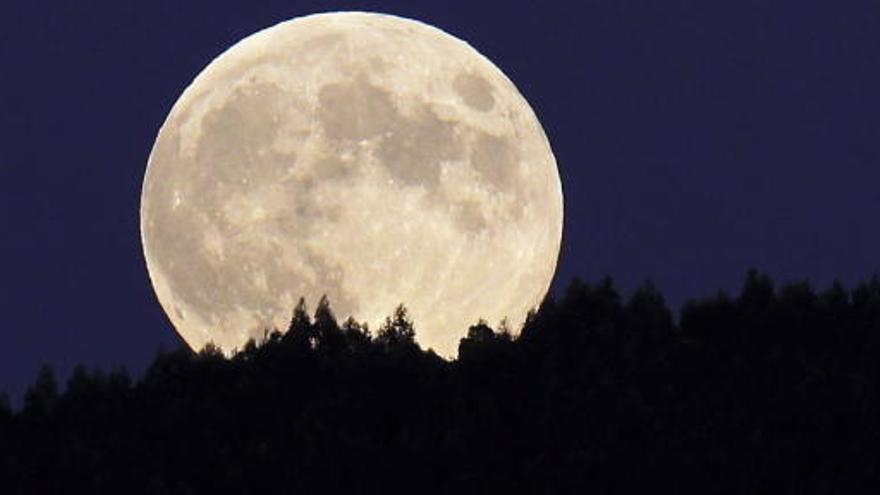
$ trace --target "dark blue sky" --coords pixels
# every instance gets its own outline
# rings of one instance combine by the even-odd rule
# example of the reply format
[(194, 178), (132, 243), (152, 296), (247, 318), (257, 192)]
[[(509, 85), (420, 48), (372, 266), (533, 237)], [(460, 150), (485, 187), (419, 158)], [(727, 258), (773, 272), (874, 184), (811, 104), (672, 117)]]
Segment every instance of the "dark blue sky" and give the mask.
[(850, 285), (880, 269), (880, 4), (874, 0), (841, 2), (740, 0), (733, 2), (628, 0), (568, 2), (388, 1), (384, 2), (276, 1), (149, 2), (5, 0), (0, 7), (0, 305), (0, 387), (16, 397), (33, 378), (40, 362), (53, 363), (64, 374), (76, 361), (107, 368), (121, 363), (138, 373), (161, 345), (181, 345), (152, 294), (141, 252), (138, 220), (139, 194), (146, 161), (159, 126), (182, 90), (211, 59), (245, 35), (291, 17), (327, 10), (375, 10), (424, 20), (468, 41), (508, 74), (538, 113), (557, 156), (565, 193), (566, 223), (557, 289), (577, 274), (591, 280), (608, 273), (626, 290), (651, 276), (675, 307), (688, 297), (706, 295), (719, 288), (738, 289), (746, 268), (757, 266), (779, 279), (808, 278), (822, 288), (836, 277)]

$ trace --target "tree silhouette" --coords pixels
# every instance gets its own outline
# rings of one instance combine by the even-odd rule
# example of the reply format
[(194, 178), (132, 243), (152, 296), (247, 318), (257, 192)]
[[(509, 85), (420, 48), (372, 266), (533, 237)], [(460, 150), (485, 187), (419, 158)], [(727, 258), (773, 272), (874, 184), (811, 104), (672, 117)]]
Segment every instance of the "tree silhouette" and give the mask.
[(76, 366), (61, 392), (51, 368), (43, 366), (18, 411), (0, 399), (0, 477), (3, 493), (375, 492), (417, 488), (428, 493), (516, 492), (563, 493), (663, 491), (729, 493), (874, 492), (880, 481), (880, 278), (875, 276), (849, 290), (838, 282), (820, 293), (804, 280), (776, 285), (768, 275), (751, 270), (735, 298), (723, 292), (685, 303), (676, 322), (658, 289), (649, 280), (624, 298), (608, 277), (593, 283), (574, 280), (558, 299), (548, 297), (519, 330), (477, 321), (460, 341), (458, 360), (446, 361), (417, 347), (414, 324), (401, 304), (372, 337), (367, 327), (350, 318), (338, 325), (326, 297), (319, 300), (312, 320), (300, 299), (286, 333), (272, 332), (228, 357), (212, 344), (196, 354), (184, 348), (160, 352), (139, 379), (133, 380), (124, 369), (108, 373)]
[(355, 352), (363, 352), (370, 346), (372, 337), (369, 330), (368, 325), (359, 323), (350, 316), (343, 324), (341, 328), (345, 341), (350, 351)]
[(378, 331), (375, 341), (380, 347), (387, 351), (409, 351), (417, 349), (415, 341), (415, 330), (412, 322), (404, 305), (400, 303), (394, 311), (393, 316), (387, 317), (385, 321)]
[(769, 275), (760, 273), (755, 269), (750, 269), (747, 274), (738, 302), (746, 314), (753, 313), (759, 313), (767, 310), (774, 300), (774, 285)]
[(340, 328), (332, 311), (326, 295), (320, 298), (314, 315), (313, 332), (317, 339), (319, 348), (324, 352), (331, 353), (336, 353), (340, 352), (346, 348), (345, 336)]
[(460, 361), (474, 361), (489, 360), (493, 359), (494, 355), (508, 351), (511, 343), (509, 331), (506, 327), (506, 323), (503, 322), (502, 331), (496, 334), (486, 321), (481, 319), (477, 323), (469, 328), (466, 336), (460, 340), (458, 357)]
[(315, 348), (317, 345), (317, 335), (314, 330), (311, 319), (308, 314), (304, 297), (300, 298), (294, 310), (290, 325), (284, 336), (284, 339), (292, 342), (301, 347), (308, 347)]
[(35, 383), (26, 391), (24, 399), (25, 409), (25, 413), (32, 418), (42, 418), (48, 416), (52, 411), (58, 400), (59, 394), (58, 387), (54, 372), (51, 366), (44, 364), (40, 369)]
[(674, 327), (672, 313), (666, 306), (665, 301), (661, 293), (657, 290), (652, 281), (647, 280), (642, 286), (636, 289), (626, 305), (626, 313), (630, 316), (628, 325), (631, 330), (643, 335), (652, 344), (670, 338)]

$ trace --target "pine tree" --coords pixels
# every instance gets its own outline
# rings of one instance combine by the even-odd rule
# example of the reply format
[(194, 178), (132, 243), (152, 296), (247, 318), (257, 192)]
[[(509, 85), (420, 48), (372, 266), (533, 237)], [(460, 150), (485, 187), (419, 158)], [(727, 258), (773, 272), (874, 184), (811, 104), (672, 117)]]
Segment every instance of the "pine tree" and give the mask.
[(414, 349), (418, 349), (415, 340), (415, 332), (413, 324), (404, 305), (400, 304), (396, 308), (392, 317), (387, 317), (384, 323), (380, 329), (376, 338), (376, 342), (385, 350)]
[(51, 413), (58, 400), (59, 394), (58, 387), (53, 368), (45, 363), (40, 369), (37, 379), (34, 385), (27, 390), (24, 400), (25, 404), (24, 409), (27, 414), (32, 417), (46, 417)]
[(313, 332), (317, 339), (319, 348), (324, 352), (333, 353), (341, 351), (345, 346), (345, 340), (342, 332), (332, 312), (327, 296), (323, 295), (320, 299), (314, 315)]
[(317, 340), (311, 319), (308, 314), (305, 299), (301, 297), (298, 302), (293, 312), (292, 320), (284, 337), (285, 341), (291, 342), (298, 346), (307, 346), (313, 349), (317, 344)]

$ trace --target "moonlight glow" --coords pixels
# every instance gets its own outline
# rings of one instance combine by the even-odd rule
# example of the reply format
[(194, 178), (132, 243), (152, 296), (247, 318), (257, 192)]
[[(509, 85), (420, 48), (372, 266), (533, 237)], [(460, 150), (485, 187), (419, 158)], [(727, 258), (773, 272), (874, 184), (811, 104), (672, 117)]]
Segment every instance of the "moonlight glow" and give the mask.
[(212, 341), (228, 352), (274, 328), (285, 330), (297, 300), (303, 295), (312, 307), (326, 293), (338, 318), (353, 316), (375, 328), (402, 301), (415, 319), (418, 343), (451, 357), (468, 327), (481, 317), (494, 324), (507, 316), (514, 331), (545, 295), (555, 270), (562, 232), (562, 194), (556, 164), (544, 132), (529, 105), (499, 69), (464, 42), (428, 25), (394, 16), (358, 13), (312, 15), (282, 23), (244, 39), (212, 62), (181, 95), (161, 129), (148, 163), (141, 204), (141, 231), (147, 265), (158, 299), (181, 336), (196, 350)]

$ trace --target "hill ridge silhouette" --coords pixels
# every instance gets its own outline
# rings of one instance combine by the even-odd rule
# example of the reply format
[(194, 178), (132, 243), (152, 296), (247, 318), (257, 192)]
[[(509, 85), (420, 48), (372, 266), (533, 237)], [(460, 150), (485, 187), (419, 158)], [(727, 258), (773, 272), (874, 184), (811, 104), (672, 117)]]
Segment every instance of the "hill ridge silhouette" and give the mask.
[(613, 492), (649, 489), (726, 492), (854, 492), (879, 486), (880, 470), (880, 278), (876, 275), (849, 291), (838, 283), (818, 293), (805, 280), (777, 286), (768, 275), (750, 269), (738, 295), (718, 294), (686, 303), (677, 321), (650, 280), (624, 299), (608, 277), (592, 283), (574, 279), (558, 300), (549, 297), (527, 320), (517, 337), (503, 322), (497, 331), (483, 321), (474, 323), (460, 343), (458, 360), (448, 361), (417, 347), (413, 323), (402, 304), (375, 333), (352, 318), (338, 324), (325, 297), (311, 316), (301, 299), (285, 333), (273, 332), (228, 358), (212, 345), (197, 353), (183, 348), (159, 354), (140, 379), (134, 381), (123, 369), (107, 373), (78, 366), (62, 391), (50, 367), (44, 366), (17, 412), (0, 400), (0, 490), (4, 493), (108, 492), (147, 493), (374, 491), (407, 489), (431, 492)]

